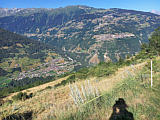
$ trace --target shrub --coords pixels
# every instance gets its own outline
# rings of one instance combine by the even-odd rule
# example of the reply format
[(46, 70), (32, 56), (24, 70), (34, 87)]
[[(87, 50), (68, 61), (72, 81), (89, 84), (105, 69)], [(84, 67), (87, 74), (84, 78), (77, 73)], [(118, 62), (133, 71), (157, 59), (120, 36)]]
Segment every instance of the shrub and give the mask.
[(48, 86), (44, 89), (51, 89), (53, 87), (50, 86)]
[(25, 100), (33, 97), (33, 93), (30, 93), (28, 96), (26, 92), (22, 93), (23, 92), (19, 92), (19, 93), (11, 98), (14, 100)]
[(3, 120), (32, 120), (32, 118), (33, 112), (31, 111), (27, 111), (24, 113), (15, 113), (8, 116), (4, 118), (1, 119)]
[(12, 104), (14, 102), (11, 100), (7, 100), (6, 103), (8, 104)]
[(0, 105), (1, 107), (4, 103), (4, 102), (1, 98), (0, 100)]

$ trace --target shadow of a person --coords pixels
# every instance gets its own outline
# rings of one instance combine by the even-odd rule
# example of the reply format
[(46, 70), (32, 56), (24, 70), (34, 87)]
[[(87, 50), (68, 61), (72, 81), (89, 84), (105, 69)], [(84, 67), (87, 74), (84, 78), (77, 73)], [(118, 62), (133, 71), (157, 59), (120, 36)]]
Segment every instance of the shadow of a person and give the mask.
[(134, 120), (133, 114), (130, 112), (128, 112), (126, 108), (128, 107), (127, 104), (126, 104), (124, 99), (123, 98), (119, 98), (117, 102), (116, 100), (116, 102), (113, 106), (113, 110), (112, 114), (109, 119), (110, 120)]

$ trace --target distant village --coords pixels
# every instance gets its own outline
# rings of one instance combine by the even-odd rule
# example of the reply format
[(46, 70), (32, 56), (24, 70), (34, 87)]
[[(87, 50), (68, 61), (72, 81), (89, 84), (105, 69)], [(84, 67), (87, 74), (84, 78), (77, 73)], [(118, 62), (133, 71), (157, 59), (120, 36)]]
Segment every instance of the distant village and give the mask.
[(70, 58), (70, 61), (66, 61), (62, 58), (55, 58), (57, 59), (52, 59), (52, 60), (46, 63), (42, 64), (35, 68), (32, 68), (31, 70), (19, 73), (19, 75), (13, 78), (16, 80), (20, 80), (28, 77), (31, 78), (36, 77), (40, 77), (55, 76), (53, 75), (57, 76), (65, 73), (68, 72), (72, 71), (74, 68), (74, 66), (79, 65), (77, 64), (75, 65), (76, 62), (74, 61)]
[(131, 33), (118, 33), (116, 34), (106, 34), (94, 35), (94, 38), (96, 38), (97, 42), (102, 41), (107, 41), (116, 39), (121, 38), (134, 37), (135, 35)]

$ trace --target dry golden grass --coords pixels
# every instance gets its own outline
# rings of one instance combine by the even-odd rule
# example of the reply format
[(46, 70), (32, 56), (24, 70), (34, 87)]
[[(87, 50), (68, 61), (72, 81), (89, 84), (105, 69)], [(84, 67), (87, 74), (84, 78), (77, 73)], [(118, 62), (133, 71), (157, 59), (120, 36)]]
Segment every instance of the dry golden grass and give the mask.
[[(68, 75), (67, 77), (61, 78), (57, 80), (47, 83), (41, 85), (31, 88), (21, 91), (23, 92), (32, 93), (36, 93), (36, 92), (44, 89), (49, 86), (54, 86), (54, 85), (59, 83), (64, 80), (68, 78)], [(8, 100), (12, 98), (12, 96), (16, 95), (18, 92), (16, 92), (9, 95), (9, 96), (4, 99), (4, 100)]]
[[(74, 112), (76, 112), (76, 108), (72, 99), (69, 94), (70, 94), (70, 90), (68, 85), (59, 87), (57, 89), (51, 88), (53, 89), (49, 89), (43, 90), (48, 86), (53, 86), (58, 83), (59, 83), (63, 80), (67, 79), (67, 77), (65, 77), (52, 82), (47, 83), (36, 87), (21, 91), (23, 92), (32, 93), (34, 94), (34, 97), (24, 101), (16, 101), (13, 103), (8, 105), (8, 104), (3, 105), (0, 109), (0, 113), (2, 113), (0, 118), (15, 113), (22, 113), (26, 111), (33, 111), (34, 115), (34, 119), (38, 120), (42, 120), (47, 118), (47, 117), (51, 115), (55, 117), (53, 118), (57, 118), (62, 114), (67, 114), (66, 110), (67, 111), (69, 111), (74, 109)], [(146, 64), (144, 63), (139, 64), (135, 65), (135, 67), (137, 71), (133, 71), (134, 70), (130, 67), (129, 66), (118, 69), (118, 71), (114, 74), (108, 77), (100, 78), (89, 78), (90, 82), (93, 86), (97, 86), (101, 93), (112, 90), (112, 89), (115, 85), (123, 80), (123, 78), (127, 76), (127, 74), (123, 72), (126, 70), (127, 70), (131, 71), (132, 74), (136, 73), (139, 70)], [(85, 84), (85, 81), (80, 81), (76, 83), (74, 83), (78, 86)], [(4, 100), (8, 100), (17, 93), (13, 93)], [(14, 110), (15, 107), (19, 108), (16, 110)], [(97, 81), (98, 79), (98, 83)]]
[(112, 87), (113, 89), (115, 85), (120, 82), (126, 77), (128, 76), (126, 72), (124, 71), (126, 70), (130, 71), (130, 73), (134, 75), (135, 74), (146, 64), (146, 62), (144, 63), (138, 64), (134, 66), (137, 71), (134, 71), (131, 67), (127, 66), (119, 69), (116, 73), (106, 78), (102, 78), (100, 81), (100, 82), (94, 84), (99, 87), (99, 89), (103, 92), (105, 92), (112, 89)]

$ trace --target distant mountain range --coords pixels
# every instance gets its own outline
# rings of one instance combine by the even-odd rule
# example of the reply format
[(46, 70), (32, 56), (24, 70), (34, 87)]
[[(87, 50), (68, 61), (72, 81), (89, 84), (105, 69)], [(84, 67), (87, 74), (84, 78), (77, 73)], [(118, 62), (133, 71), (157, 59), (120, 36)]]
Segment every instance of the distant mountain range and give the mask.
[(58, 54), (68, 57), (81, 63), (82, 65), (87, 66), (90, 64), (96, 64), (102, 61), (117, 61), (121, 57), (125, 57), (128, 55), (132, 55), (140, 50), (140, 44), (148, 42), (148, 38), (154, 29), (160, 26), (160, 16), (149, 12), (146, 12), (130, 10), (114, 8), (110, 9), (99, 9), (91, 7), (85, 6), (69, 6), (64, 8), (50, 9), (39, 8), (17, 9), (8, 9), (0, 8), (0, 27), (5, 29), (28, 37), (51, 45), (57, 50)]
[(153, 10), (150, 12), (156, 14), (160, 15), (160, 11), (154, 10)]
[(0, 8), (0, 17), (10, 16), (17, 15), (32, 14), (37, 12), (46, 11), (50, 9), (44, 8), (28, 8), (30, 9), (22, 8), (10, 8), (12, 9), (6, 8)]

